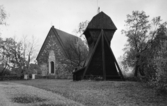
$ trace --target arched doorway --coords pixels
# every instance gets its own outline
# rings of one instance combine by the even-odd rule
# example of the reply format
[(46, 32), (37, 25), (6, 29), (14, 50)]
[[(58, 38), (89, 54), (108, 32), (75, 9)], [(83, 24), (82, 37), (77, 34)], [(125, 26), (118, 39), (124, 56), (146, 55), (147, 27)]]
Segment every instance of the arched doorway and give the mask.
[(51, 74), (54, 74), (54, 62), (52, 61), (50, 62), (51, 70)]

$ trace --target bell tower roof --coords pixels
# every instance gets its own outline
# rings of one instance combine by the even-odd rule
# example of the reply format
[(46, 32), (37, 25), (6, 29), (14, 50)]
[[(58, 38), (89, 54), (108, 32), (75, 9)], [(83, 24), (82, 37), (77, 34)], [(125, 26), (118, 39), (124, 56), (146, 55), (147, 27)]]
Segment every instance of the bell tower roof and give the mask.
[(95, 16), (94, 16), (88, 25), (84, 33), (88, 30), (91, 29), (103, 29), (106, 30), (104, 29), (111, 30), (117, 30), (117, 29), (115, 25), (109, 16), (104, 13), (105, 12), (101, 12), (99, 13)]

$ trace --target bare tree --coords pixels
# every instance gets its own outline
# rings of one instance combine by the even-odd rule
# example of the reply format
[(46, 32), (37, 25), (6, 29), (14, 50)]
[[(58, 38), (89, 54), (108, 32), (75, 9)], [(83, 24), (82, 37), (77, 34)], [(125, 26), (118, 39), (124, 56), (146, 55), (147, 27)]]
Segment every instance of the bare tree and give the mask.
[(83, 34), (86, 29), (87, 25), (88, 27), (89, 21), (87, 20), (80, 22), (77, 29), (75, 29), (76, 34), (81, 38), (86, 46), (87, 46), (87, 42), (85, 37), (84, 34)]
[(7, 16), (3, 6), (1, 4), (0, 7), (0, 25), (5, 24), (5, 20)]
[[(3, 77), (5, 70), (7, 66), (7, 62), (6, 64), (7, 61), (5, 61), (3, 53), (4, 53), (3, 42), (3, 40), (0, 36), (0, 62), (1, 66), (0, 73), (1, 78), (3, 79)], [(5, 20), (7, 16), (3, 6), (1, 4), (0, 7), (0, 25), (2, 25), (6, 24), (5, 21)]]
[(23, 75), (26, 71), (26, 73), (32, 72), (30, 70), (30, 64), (33, 60), (34, 58), (35, 60), (36, 53), (36, 49), (37, 43), (35, 38), (33, 37), (35, 36), (31, 36), (31, 38), (27, 36), (23, 36), (23, 37), (20, 42), (22, 47), (22, 51), (21, 49), (22, 55), (24, 57), (22, 57), (24, 61), (23, 60), (22, 73)]
[(25, 62), (26, 66), (26, 68), (29, 69), (29, 66), (32, 61), (35, 57), (36, 51), (36, 47), (37, 45), (36, 40), (33, 35), (31, 38), (26, 37), (28, 36), (23, 36), (23, 39), (21, 41), (23, 49), (23, 55), (26, 61), (25, 60), (26, 64)]

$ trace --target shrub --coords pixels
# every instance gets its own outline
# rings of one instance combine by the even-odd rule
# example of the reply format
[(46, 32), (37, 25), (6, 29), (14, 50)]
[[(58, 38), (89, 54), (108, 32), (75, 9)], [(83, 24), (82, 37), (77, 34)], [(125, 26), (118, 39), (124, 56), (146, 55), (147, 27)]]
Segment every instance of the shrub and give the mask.
[(16, 75), (5, 75), (3, 78), (3, 80), (20, 80), (21, 79), (20, 76)]
[(155, 85), (156, 88), (158, 93), (165, 94), (163, 93), (167, 94), (167, 53), (166, 46), (167, 43), (163, 43), (166, 45), (164, 47), (164, 45), (162, 46), (161, 47), (158, 52), (156, 56), (154, 56), (154, 59), (153, 59), (155, 67), (156, 72), (155, 73), (155, 79), (152, 79), (152, 80), (151, 84)]

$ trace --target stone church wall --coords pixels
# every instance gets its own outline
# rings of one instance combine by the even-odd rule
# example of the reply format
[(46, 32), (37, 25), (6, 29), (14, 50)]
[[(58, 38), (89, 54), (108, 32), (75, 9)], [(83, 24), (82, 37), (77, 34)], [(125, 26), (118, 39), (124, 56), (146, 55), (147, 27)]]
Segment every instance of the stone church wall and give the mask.
[(55, 78), (66, 78), (72, 75), (72, 73), (68, 72), (67, 68), (66, 67), (67, 65), (65, 61), (66, 61), (66, 59), (62, 51), (62, 49), (57, 40), (57, 39), (52, 31), (50, 31), (48, 36), (47, 37), (45, 42), (43, 46), (44, 46), (40, 52), (41, 52), (38, 58), (38, 63), (40, 67), (42, 75), (44, 76), (49, 75), (49, 55), (50, 51), (54, 51), (55, 55), (55, 60), (54, 58), (55, 66), (54, 64), (55, 68), (54, 66), (55, 70), (54, 68), (55, 72)]

